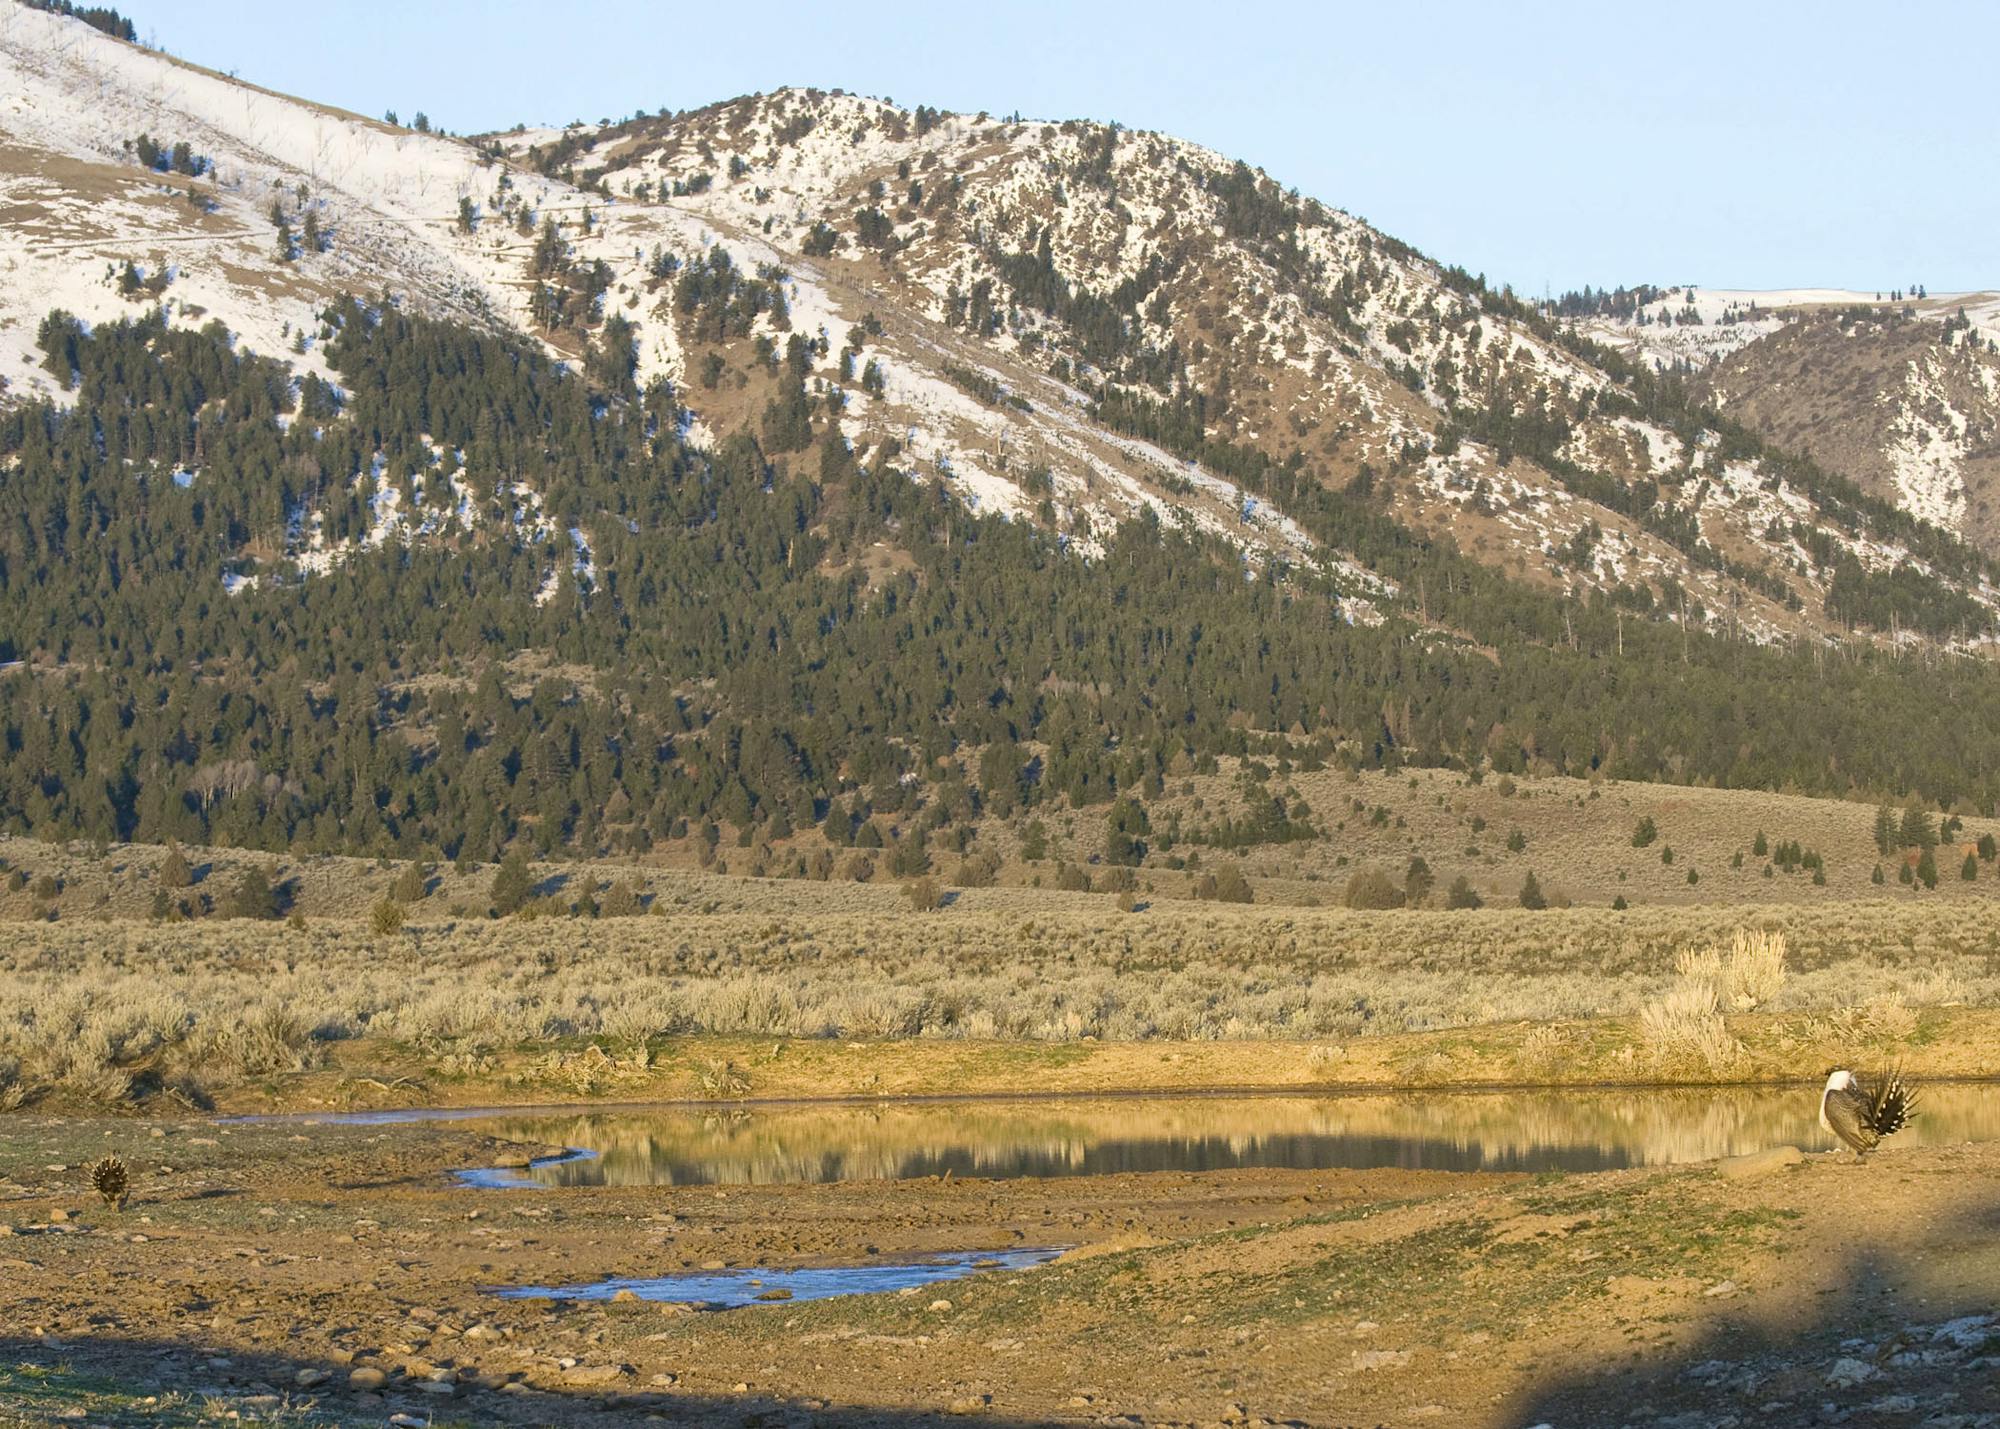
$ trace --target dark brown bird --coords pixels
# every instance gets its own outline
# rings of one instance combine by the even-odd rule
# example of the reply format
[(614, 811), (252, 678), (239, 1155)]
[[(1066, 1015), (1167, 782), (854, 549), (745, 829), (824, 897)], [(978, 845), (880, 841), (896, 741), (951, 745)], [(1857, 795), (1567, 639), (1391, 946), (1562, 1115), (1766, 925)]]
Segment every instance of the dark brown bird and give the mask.
[(112, 1153), (94, 1163), (89, 1170), (92, 1185), (108, 1208), (120, 1210), (124, 1208), (130, 1185), (129, 1174), (121, 1158)]
[(1892, 1072), (1870, 1087), (1860, 1083), (1851, 1071), (1841, 1069), (1829, 1074), (1822, 1097), (1819, 1116), (1820, 1124), (1854, 1152), (1858, 1161), (1877, 1146), (1881, 1139), (1904, 1128), (1912, 1117), (1916, 1098), (1899, 1073)]

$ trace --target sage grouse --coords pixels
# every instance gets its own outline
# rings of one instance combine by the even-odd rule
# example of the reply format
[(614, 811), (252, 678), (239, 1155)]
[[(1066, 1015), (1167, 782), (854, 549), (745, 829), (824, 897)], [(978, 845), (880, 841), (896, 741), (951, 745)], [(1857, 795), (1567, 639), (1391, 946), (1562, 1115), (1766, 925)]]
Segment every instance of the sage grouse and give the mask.
[(1850, 1070), (1831, 1071), (1824, 1088), (1819, 1115), (1820, 1124), (1854, 1152), (1858, 1160), (1874, 1149), (1880, 1140), (1902, 1129), (1911, 1119), (1916, 1098), (1898, 1073), (1890, 1073), (1871, 1086), (1861, 1084)]

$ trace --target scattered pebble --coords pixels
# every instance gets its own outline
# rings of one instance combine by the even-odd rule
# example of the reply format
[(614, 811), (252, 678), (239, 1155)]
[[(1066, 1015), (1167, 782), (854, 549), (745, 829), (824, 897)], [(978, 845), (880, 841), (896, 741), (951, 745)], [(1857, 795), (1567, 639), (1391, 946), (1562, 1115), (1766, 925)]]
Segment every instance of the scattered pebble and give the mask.
[(1399, 1350), (1369, 1350), (1354, 1352), (1352, 1363), (1357, 1371), (1373, 1371), (1403, 1367), (1410, 1363), (1411, 1352)]

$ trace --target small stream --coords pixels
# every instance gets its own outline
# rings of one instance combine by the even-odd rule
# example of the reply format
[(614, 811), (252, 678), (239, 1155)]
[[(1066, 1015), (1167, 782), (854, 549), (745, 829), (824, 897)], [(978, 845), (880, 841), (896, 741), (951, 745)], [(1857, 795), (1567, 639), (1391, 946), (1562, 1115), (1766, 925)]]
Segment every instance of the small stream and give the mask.
[(732, 1309), (763, 1302), (804, 1302), (851, 1295), (916, 1291), (981, 1273), (1029, 1269), (1054, 1259), (1060, 1252), (1055, 1248), (943, 1254), (912, 1262), (781, 1270), (743, 1269), (715, 1272), (687, 1272), (647, 1278), (624, 1277), (568, 1286), (492, 1287), (486, 1292), (506, 1299), (548, 1298), (579, 1301), (607, 1301), (626, 1291), (642, 1300), (675, 1303), (706, 1310)]

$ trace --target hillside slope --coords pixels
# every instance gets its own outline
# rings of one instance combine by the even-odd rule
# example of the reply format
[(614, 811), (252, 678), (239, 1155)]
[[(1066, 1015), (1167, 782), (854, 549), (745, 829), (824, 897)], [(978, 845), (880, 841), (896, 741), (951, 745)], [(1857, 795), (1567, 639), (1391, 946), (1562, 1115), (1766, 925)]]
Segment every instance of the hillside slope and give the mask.
[(590, 129), (461, 140), (407, 131), (260, 92), (33, 8), (0, 8), (10, 203), (0, 228), (10, 379), (0, 425), (0, 833), (494, 859), (513, 849), (722, 861), (825, 878), (991, 869), (1047, 814), (1081, 812), (1111, 864), (1159, 866), (1170, 840), (1278, 846), (1312, 834), (1311, 813), (1266, 798), (1213, 828), (1175, 830), (1172, 789), (1241, 758), (1277, 773), (1443, 767), (1912, 800), (1969, 814), (2000, 805), (2000, 709), (1983, 652), (1995, 639), (1994, 567), (1957, 538), (1734, 427), (1665, 379), (1360, 223), (1194, 145), (1105, 126), (1024, 124), (800, 90)]
[[(1266, 176), (1181, 140), (1081, 123), (1043, 124), (905, 110), (848, 95), (789, 91), (605, 128), (498, 138), (512, 155), (638, 206), (668, 203), (769, 242), (811, 298), (805, 326), (833, 337), (818, 372), (834, 384), (843, 327), (866, 313), (894, 318), (876, 353), (890, 381), (883, 400), (848, 407), (841, 424), (857, 442), (893, 440), (1008, 511), (1032, 504), (1008, 492), (1042, 477), (1056, 523), (1116, 517), (1123, 502), (1109, 471), (1070, 441), (1078, 412), (1232, 472), (1255, 460), (1296, 465), (1324, 485), (1361, 483), (1400, 521), (1543, 589), (1604, 592), (1642, 609), (1661, 603), (1756, 640), (1851, 628), (1867, 603), (1837, 599), (1829, 548), (1799, 541), (1794, 526), (1825, 533), (1862, 572), (1946, 578), (1991, 609), (1990, 575), (1889, 508), (1857, 512), (1845, 494), (1706, 423), (1699, 412), (1587, 344), (1574, 343), (1531, 310), (1340, 212), (1282, 189)], [(935, 382), (940, 371), (998, 397), (981, 407)]]
[[(1109, 528), (1143, 510), (1232, 540), (1252, 565), (1307, 563), (1342, 587), (1351, 619), (1402, 593), (1427, 616), (1428, 591), (1402, 592), (1348, 533), (1313, 515), (1310, 490), (1358, 484), (1394, 520), (1543, 590), (1591, 592), (1760, 641), (1892, 626), (1873, 601), (1837, 597), (1836, 570), (1960, 592), (1993, 618), (2000, 596), (1983, 565), (1887, 507), (1872, 511), (1730, 435), (1514, 301), (1358, 222), (1194, 144), (1097, 125), (1027, 123), (917, 111), (837, 93), (793, 91), (599, 128), (507, 134), (478, 145), (398, 128), (268, 93), (36, 10), (0, 9), (5, 227), (0, 229), (0, 370), (14, 395), (51, 392), (34, 337), (50, 307), (96, 321), (161, 302), (174, 323), (219, 321), (251, 347), (323, 376), (321, 310), (340, 294), (393, 292), (424, 312), (532, 335), (559, 356), (584, 361), (595, 344), (630, 345), (635, 382), (671, 381), (702, 444), (748, 430), (771, 450), (816, 418), (871, 456), (943, 481), (972, 508), (1036, 522), (1088, 556)], [(289, 556), (319, 570), (334, 562), (307, 512)], [(793, 336), (806, 339), (800, 396), (777, 369)], [(402, 510), (374, 538), (448, 526)], [(1983, 635), (1956, 618), (1928, 622), (1939, 633)]]
[(1786, 447), (1803, 452), (1938, 526), (1957, 531), (1986, 550), (2000, 549), (2000, 352), (1970, 318), (1892, 310), (1814, 314), (1741, 349), (1702, 374), (1698, 385), (1717, 406)]
[(1988, 292), (1931, 296), (1810, 290), (1770, 293), (1719, 291), (1689, 287), (1574, 296), (1558, 306), (1580, 333), (1650, 367), (1687, 372), (1693, 391), (1705, 402), (1779, 448), (1802, 453), (1874, 495), (1991, 553), (2000, 549), (2000, 517), (1994, 510), (1996, 396), (2000, 394), (2000, 294)]

